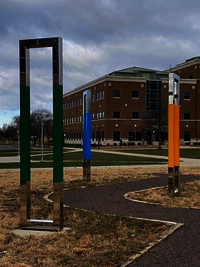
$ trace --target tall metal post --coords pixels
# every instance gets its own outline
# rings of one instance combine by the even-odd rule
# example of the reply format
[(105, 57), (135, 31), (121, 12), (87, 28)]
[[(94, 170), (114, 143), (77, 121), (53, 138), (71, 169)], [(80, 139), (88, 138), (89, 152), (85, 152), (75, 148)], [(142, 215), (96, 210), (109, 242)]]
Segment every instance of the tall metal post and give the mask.
[(180, 161), (179, 150), (179, 122), (180, 118), (179, 113), (179, 105), (180, 77), (175, 74), (170, 72), (169, 77), (169, 94), (168, 115), (168, 191), (170, 195), (177, 195), (179, 192), (179, 175), (180, 177), (179, 170)]
[[(54, 37), (50, 38), (19, 40), (20, 79), (20, 153), (20, 220), (20, 225), (25, 226), (29, 224), (51, 223), (60, 229), (63, 228), (63, 113), (62, 109), (63, 101), (63, 62), (62, 39), (61, 37)], [(53, 60), (52, 58), (53, 66), (53, 143), (53, 189), (54, 193), (53, 210), (53, 221), (30, 219), (30, 55), (30, 49), (35, 48), (41, 48), (43, 47), (51, 47), (53, 52)]]
[(88, 90), (84, 92), (83, 93), (83, 179), (90, 180), (91, 178), (91, 165), (90, 167), (91, 161), (91, 92), (92, 91)]
[(43, 161), (43, 120), (41, 120), (41, 161)]

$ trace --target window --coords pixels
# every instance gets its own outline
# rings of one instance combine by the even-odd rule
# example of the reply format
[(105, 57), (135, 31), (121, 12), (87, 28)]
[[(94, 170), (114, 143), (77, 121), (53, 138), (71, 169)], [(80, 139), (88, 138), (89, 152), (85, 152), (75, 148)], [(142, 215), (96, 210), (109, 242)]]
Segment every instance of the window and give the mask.
[(93, 101), (95, 101), (95, 94), (93, 94), (92, 102)]
[(113, 131), (113, 141), (120, 141), (120, 131)]
[(95, 118), (95, 114), (93, 112), (92, 117), (93, 121)]
[(186, 79), (186, 75), (183, 75), (182, 78), (185, 79)]
[(120, 97), (120, 90), (113, 90), (113, 97)]
[(190, 92), (184, 92), (184, 100), (190, 100)]
[(104, 91), (102, 91), (102, 99), (104, 99)]
[(99, 114), (98, 112), (96, 118), (97, 116), (97, 121), (99, 118)]
[(139, 98), (139, 91), (132, 91), (132, 98)]
[(146, 83), (146, 118), (148, 118), (153, 119), (157, 117), (158, 112), (160, 112), (161, 108), (161, 96), (162, 82), (160, 81), (153, 81), (147, 80)]
[(114, 111), (113, 114), (113, 118), (120, 118), (120, 112), (118, 111)]
[(104, 119), (104, 112), (102, 112), (102, 119)]
[(132, 112), (132, 119), (139, 119), (139, 112)]
[(184, 119), (186, 120), (190, 120), (190, 113), (184, 113)]
[(142, 132), (136, 132), (136, 141), (142, 141)]
[(97, 93), (96, 101), (97, 100), (99, 100), (99, 93)]
[(185, 131), (184, 134), (184, 141), (190, 141), (190, 131)]
[(99, 95), (99, 99), (103, 98), (102, 97), (102, 92), (100, 92)]
[(79, 99), (77, 99), (77, 106), (79, 106)]
[(81, 106), (82, 103), (82, 99), (81, 98), (79, 102)]
[(193, 74), (191, 72), (189, 75), (189, 79), (193, 79)]
[(100, 140), (101, 136), (100, 138), (101, 132), (100, 131), (96, 131), (96, 141), (100, 141)]
[(92, 133), (92, 141), (94, 141), (94, 130)]

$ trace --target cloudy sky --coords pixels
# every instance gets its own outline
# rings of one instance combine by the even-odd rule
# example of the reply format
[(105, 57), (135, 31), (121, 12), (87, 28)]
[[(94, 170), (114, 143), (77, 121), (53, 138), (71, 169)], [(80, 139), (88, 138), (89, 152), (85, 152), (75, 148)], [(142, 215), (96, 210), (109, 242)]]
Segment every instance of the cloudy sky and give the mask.
[[(19, 73), (18, 44), (20, 39), (51, 37), (61, 36), (63, 40), (64, 58), (64, 93), (92, 80), (115, 70), (135, 66), (163, 70), (182, 62), (186, 59), (200, 54), (200, 0), (81, 0), (0, 0), (0, 128), (5, 123), (10, 123), (14, 115), (19, 115)], [(31, 109), (46, 108), (52, 110), (52, 75), (51, 48), (46, 49), (31, 49)]]

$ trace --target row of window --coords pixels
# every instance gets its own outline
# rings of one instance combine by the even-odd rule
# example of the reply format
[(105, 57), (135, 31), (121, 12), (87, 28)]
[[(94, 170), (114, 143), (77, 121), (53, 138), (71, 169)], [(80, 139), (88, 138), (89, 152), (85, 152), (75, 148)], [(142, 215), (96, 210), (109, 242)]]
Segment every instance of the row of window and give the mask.
[[(82, 122), (82, 116), (77, 116), (79, 117), (68, 118), (63, 120), (63, 123), (66, 124), (74, 123), (78, 122)], [(104, 119), (105, 115), (105, 114), (104, 112), (101, 112), (97, 113), (96, 114), (94, 113), (92, 114), (92, 118), (91, 119), (93, 120), (98, 119), (96, 120), (103, 119)]]
[[(80, 117), (68, 118), (70, 119), (64, 119), (63, 123), (66, 124), (74, 123), (78, 122), (82, 122), (82, 116), (78, 116)], [(96, 113), (96, 117), (94, 112), (92, 115), (92, 119), (91, 117), (92, 120), (98, 119), (97, 120), (106, 118), (105, 117), (105, 116), (104, 112), (98, 112), (100, 113)], [(121, 115), (119, 111), (114, 111), (113, 114), (113, 118), (120, 119)], [(135, 119), (139, 119), (139, 112), (132, 112), (132, 117), (130, 118)], [(190, 120), (190, 113), (184, 113), (184, 119), (186, 120)]]
[[(100, 91), (102, 92), (97, 92), (96, 95), (96, 101), (103, 99), (104, 99), (104, 91)], [(92, 101), (95, 101), (95, 94), (93, 94), (92, 97)]]
[(63, 123), (66, 124), (74, 123), (78, 122), (82, 122), (82, 116), (78, 116), (78, 117), (71, 118), (63, 119)]
[[(82, 99), (80, 98), (81, 99), (74, 100), (67, 103), (63, 104), (63, 109), (73, 108), (74, 107), (82, 105)], [(151, 90), (151, 94), (149, 95), (147, 91), (146, 99), (147, 98), (154, 99), (161, 98), (161, 91), (159, 96), (156, 94), (158, 93), (157, 90)], [(100, 92), (97, 92), (96, 95), (96, 100), (99, 100), (104, 99), (104, 91)], [(120, 98), (121, 94), (121, 91), (119, 90), (113, 90), (113, 97), (116, 98)], [(139, 91), (137, 90), (133, 90), (132, 93), (132, 98), (139, 98)], [(184, 92), (184, 99), (186, 100), (190, 100), (190, 92)], [(95, 94), (93, 94), (92, 99), (93, 103), (95, 100)], [(148, 89), (147, 90), (148, 92)]]
[(81, 106), (82, 104), (82, 98), (79, 99), (75, 100), (74, 100), (63, 104), (63, 109), (67, 109), (72, 107)]
[[(66, 133), (66, 140), (82, 140), (82, 132), (75, 132), (73, 133)], [(142, 132), (131, 132), (130, 130), (129, 135), (129, 141), (142, 141)], [(96, 135), (95, 137), (95, 133), (93, 130), (92, 134), (91, 139), (92, 137), (92, 141), (95, 141), (96, 138), (96, 141), (104, 141), (104, 131), (96, 131)], [(120, 131), (113, 131), (113, 141), (120, 141)], [(184, 134), (184, 141), (190, 141), (191, 139), (190, 135), (190, 131), (185, 131)]]
[[(66, 136), (66, 140), (78, 140), (76, 141), (80, 140), (81, 142), (82, 138), (83, 133), (81, 132), (74, 132), (68, 133), (67, 131)], [(96, 131), (96, 135), (95, 137), (95, 133), (93, 130), (91, 138), (93, 142), (94, 141), (95, 141), (96, 138), (96, 141), (104, 141), (104, 131)]]
[[(82, 116), (79, 116), (77, 117), (65, 119), (63, 121), (64, 124), (76, 123), (77, 122), (82, 122)], [(95, 120), (100, 120), (105, 118), (105, 114), (104, 112), (101, 112), (97, 113), (93, 113), (91, 119), (93, 120), (97, 119)], [(113, 118), (115, 118), (120, 119), (121, 115), (119, 111), (114, 111), (113, 114)], [(132, 119), (139, 119), (139, 112), (132, 112)]]
[[(189, 73), (188, 78), (191, 79), (193, 79), (193, 74), (191, 73)], [(182, 78), (185, 79), (188, 77), (186, 75), (183, 75)]]
[[(116, 98), (120, 98), (121, 96), (121, 91), (119, 90), (113, 90), (113, 97)], [(139, 91), (137, 90), (133, 90), (132, 93), (132, 98), (139, 98)]]
[[(113, 114), (113, 118), (120, 118), (121, 117), (121, 113), (118, 111), (114, 111)], [(139, 112), (132, 112), (132, 119), (139, 119)]]

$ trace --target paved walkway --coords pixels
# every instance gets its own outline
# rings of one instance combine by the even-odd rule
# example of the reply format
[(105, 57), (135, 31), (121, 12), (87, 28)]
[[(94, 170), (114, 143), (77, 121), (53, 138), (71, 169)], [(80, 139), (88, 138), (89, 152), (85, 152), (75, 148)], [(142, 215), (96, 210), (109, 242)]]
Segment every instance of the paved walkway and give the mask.
[[(191, 266), (195, 267), (200, 266), (200, 210), (189, 209), (185, 208), (169, 208), (158, 205), (153, 205), (133, 202), (125, 199), (124, 196), (127, 192), (139, 190), (160, 186), (167, 185), (167, 175), (160, 175), (156, 174), (154, 178), (136, 181), (134, 182), (127, 182), (116, 184), (97, 186), (99, 187), (91, 187), (73, 190), (64, 191), (64, 204), (71, 207), (94, 211), (98, 211), (103, 213), (142, 218), (146, 218), (160, 220), (171, 221), (185, 224), (165, 240), (154, 247), (134, 262), (129, 264), (128, 267), (153, 267), (157, 266), (162, 267), (186, 267)], [(190, 181), (194, 180), (198, 177), (182, 175), (181, 178), (181, 182)]]
[[(155, 158), (160, 159), (164, 159), (168, 160), (168, 157), (166, 156), (150, 155), (146, 154), (130, 153), (125, 152), (121, 151), (116, 151), (96, 150), (92, 150), (92, 152), (101, 153), (116, 154), (120, 155), (124, 155), (136, 157)], [(180, 166), (200, 166), (200, 159), (181, 158), (180, 159)], [(16, 162), (20, 162), (20, 157), (18, 156), (14, 156), (16, 157), (0, 157), (0, 163)], [(131, 166), (124, 166), (125, 168), (132, 167), (143, 167), (141, 168), (148, 167), (149, 169), (149, 165), (133, 165)], [(151, 166), (156, 168), (158, 167), (162, 167), (166, 168), (167, 166), (167, 164), (160, 164), (158, 165), (151, 165)], [(95, 168), (119, 168), (119, 166), (106, 166), (108, 167), (103, 166), (101, 167), (92, 167)], [(73, 152), (81, 150), (82, 149), (75, 149), (75, 150), (70, 152), (70, 153)], [(71, 169), (79, 169), (74, 167)], [(70, 169), (72, 168), (68, 168), (66, 169)]]

